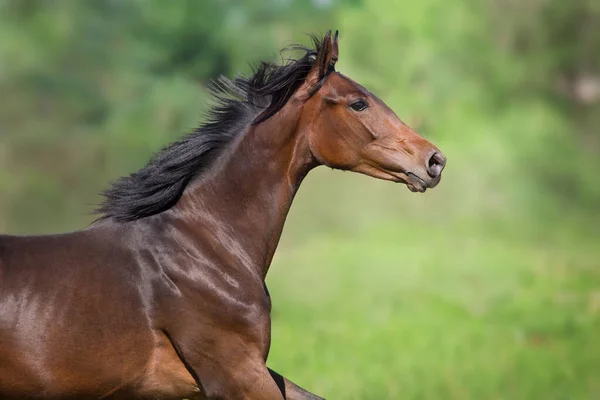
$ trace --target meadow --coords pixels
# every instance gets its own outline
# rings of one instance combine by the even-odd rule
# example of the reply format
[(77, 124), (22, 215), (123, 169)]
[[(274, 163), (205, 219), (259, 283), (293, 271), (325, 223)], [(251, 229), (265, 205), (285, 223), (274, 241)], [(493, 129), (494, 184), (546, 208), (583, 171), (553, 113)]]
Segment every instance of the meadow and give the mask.
[[(552, 232), (551, 227), (527, 230), (522, 221), (501, 222), (491, 227), (465, 217), (450, 221), (431, 216), (428, 208), (439, 207), (452, 182), (443, 181), (437, 191), (415, 196), (397, 185), (343, 177), (346, 190), (328, 189), (343, 174), (318, 171), (307, 179), (288, 224), (287, 237), (272, 266), (268, 282), (274, 304), (273, 344), (269, 360), (272, 367), (325, 397), (344, 399), (593, 399), (600, 396), (600, 333), (599, 248), (597, 238), (579, 230)], [(362, 195), (346, 207), (347, 197), (358, 194), (352, 187), (360, 184)], [(320, 201), (307, 199), (316, 192)]]

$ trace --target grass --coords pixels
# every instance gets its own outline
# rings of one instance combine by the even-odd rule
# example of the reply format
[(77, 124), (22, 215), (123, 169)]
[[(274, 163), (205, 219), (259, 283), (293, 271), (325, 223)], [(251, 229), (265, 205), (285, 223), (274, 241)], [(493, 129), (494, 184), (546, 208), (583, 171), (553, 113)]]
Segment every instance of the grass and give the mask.
[[(373, 211), (368, 222), (353, 230), (335, 229), (335, 215), (330, 229), (314, 220), (316, 235), (305, 234), (301, 218), (307, 226), (312, 217), (305, 214), (292, 216), (291, 226), (269, 274), (268, 282), (273, 300), (273, 336), (269, 365), (299, 384), (328, 399), (600, 399), (600, 250), (592, 237), (577, 231), (542, 236), (526, 233), (526, 222), (504, 223), (503, 229), (489, 223), (474, 227), (470, 218), (423, 223), (413, 207), (413, 215), (400, 219), (399, 214), (385, 218)], [(357, 215), (373, 198), (372, 192), (355, 201)], [(306, 199), (314, 199), (317, 182)], [(308, 207), (299, 199), (301, 212)], [(335, 197), (334, 206), (324, 207), (335, 214)]]

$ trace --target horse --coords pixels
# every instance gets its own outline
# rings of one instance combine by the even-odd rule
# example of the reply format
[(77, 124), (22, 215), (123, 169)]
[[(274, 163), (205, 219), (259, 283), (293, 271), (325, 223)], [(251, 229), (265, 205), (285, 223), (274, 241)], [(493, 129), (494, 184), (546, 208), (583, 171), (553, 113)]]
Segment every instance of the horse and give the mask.
[(160, 151), (140, 170), (117, 180), (104, 193), (97, 220), (82, 230), (63, 234), (36, 236), (0, 236), (0, 397), (6, 399), (208, 399), (296, 400), (321, 399), (266, 366), (271, 337), (271, 302), (265, 280), (294, 196), (308, 172), (321, 165), (404, 184), (415, 193), (437, 186), (447, 160), (440, 150), (405, 124), (382, 100), (334, 68), (339, 55), (338, 34), (329, 32), (321, 38), (312, 37), (313, 46), (300, 48), (300, 56), (279, 64), (263, 62), (248, 76), (216, 79), (211, 86), (216, 102), (202, 126)]

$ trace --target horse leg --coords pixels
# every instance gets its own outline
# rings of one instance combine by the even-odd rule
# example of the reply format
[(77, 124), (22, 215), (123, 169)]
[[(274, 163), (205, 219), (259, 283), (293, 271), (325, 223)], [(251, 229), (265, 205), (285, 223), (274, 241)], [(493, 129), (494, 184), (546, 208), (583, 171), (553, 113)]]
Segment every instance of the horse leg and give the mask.
[(258, 358), (245, 360), (224, 368), (213, 369), (213, 374), (205, 380), (200, 378), (203, 390), (208, 399), (213, 400), (229, 399), (234, 400), (285, 400), (277, 385), (271, 376), (262, 359)]
[(211, 354), (202, 349), (210, 347), (206, 344), (201, 345), (190, 335), (181, 335), (181, 331), (176, 331), (167, 336), (177, 350), (177, 354), (195, 380), (201, 393), (209, 400), (284, 400), (282, 394), (266, 366), (262, 352), (259, 347), (235, 334), (221, 334), (218, 340), (213, 341), (210, 346)]
[(281, 392), (286, 400), (325, 400), (317, 395), (311, 393), (295, 384), (286, 378), (274, 371), (269, 368), (269, 372), (279, 388)]

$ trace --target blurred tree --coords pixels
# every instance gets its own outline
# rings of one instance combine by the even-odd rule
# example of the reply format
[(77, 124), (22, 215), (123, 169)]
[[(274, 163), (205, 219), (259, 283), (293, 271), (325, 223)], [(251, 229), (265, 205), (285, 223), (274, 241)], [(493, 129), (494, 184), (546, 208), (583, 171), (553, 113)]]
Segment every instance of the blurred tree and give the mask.
[(164, 2), (160, 0), (140, 1), (35, 1), (5, 0), (0, 3), (0, 147), (3, 158), (0, 165), (10, 165), (10, 174), (5, 167), (0, 173), (2, 196), (0, 215), (1, 227), (12, 231), (61, 230), (71, 229), (82, 223), (72, 215), (91, 220), (89, 213), (97, 199), (95, 193), (110, 180), (142, 165), (151, 153), (173, 138), (196, 126), (206, 103), (204, 88), (207, 81), (220, 74), (248, 73), (251, 61), (275, 58), (279, 44), (297, 36), (295, 25), (311, 31), (328, 19), (328, 10), (309, 1), (255, 0), (243, 2), (225, 0)]

